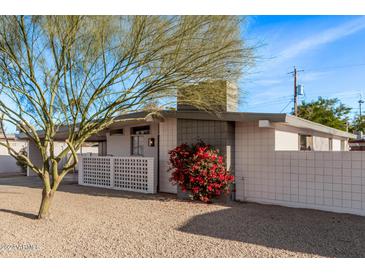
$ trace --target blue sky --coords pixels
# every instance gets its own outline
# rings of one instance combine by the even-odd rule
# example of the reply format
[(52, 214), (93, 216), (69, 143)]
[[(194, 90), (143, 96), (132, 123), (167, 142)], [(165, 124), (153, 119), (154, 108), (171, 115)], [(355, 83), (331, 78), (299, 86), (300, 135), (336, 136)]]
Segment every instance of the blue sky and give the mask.
[(244, 94), (240, 107), (240, 111), (259, 112), (291, 112), (294, 103), (289, 103), (293, 96), (293, 77), (287, 73), (295, 66), (304, 72), (298, 73), (298, 84), (304, 85), (305, 95), (299, 98), (299, 102), (303, 100), (310, 101), (320, 96), (328, 98), (336, 97), (353, 108), (352, 114), (358, 113), (358, 101), (361, 93), (365, 99), (365, 16), (248, 16), (244, 31), (244, 35), (250, 44), (259, 46), (256, 53), (259, 58), (257, 64), (240, 82), (240, 87)]
[[(344, 103), (352, 107), (352, 115), (359, 113), (358, 102), (361, 93), (365, 101), (365, 16), (248, 16), (247, 21), (243, 28), (243, 36), (249, 44), (259, 46), (256, 52), (258, 59), (256, 66), (249, 71), (241, 80), (239, 84), (240, 88), (243, 92), (243, 96), (239, 111), (254, 112), (291, 112), (293, 105), (293, 77), (287, 73), (293, 70), (293, 65), (305, 72), (299, 72), (298, 83), (304, 85), (305, 95), (299, 98), (299, 103), (303, 100), (310, 101), (320, 96), (328, 98), (337, 97)], [(8, 132), (14, 131), (15, 127), (7, 125)], [(362, 108), (365, 110), (365, 103)]]

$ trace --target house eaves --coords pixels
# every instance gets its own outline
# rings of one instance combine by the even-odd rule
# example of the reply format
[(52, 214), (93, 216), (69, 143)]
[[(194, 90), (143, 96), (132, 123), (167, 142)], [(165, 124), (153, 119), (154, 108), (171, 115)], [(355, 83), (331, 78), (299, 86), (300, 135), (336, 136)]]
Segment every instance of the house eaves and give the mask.
[(356, 135), (351, 133), (340, 130), (326, 126), (294, 116), (287, 114), (286, 115), (285, 123), (291, 126), (299, 128), (303, 128), (312, 130), (336, 136), (353, 139), (356, 139)]
[[(355, 139), (356, 135), (329, 127), (290, 115), (281, 113), (264, 113), (242, 112), (231, 112), (215, 113), (203, 111), (180, 111), (164, 110), (152, 118), (148, 112), (139, 112), (124, 114), (115, 118), (115, 122), (108, 128), (111, 129), (119, 128), (129, 124), (136, 124), (150, 122), (152, 121), (159, 122), (166, 118), (188, 119), (197, 120), (208, 120), (240, 122), (258, 122), (261, 120), (267, 120), (273, 123), (282, 123), (294, 127), (308, 129), (319, 132), (336, 136), (347, 138)], [(89, 141), (100, 141), (105, 140), (105, 132), (109, 129), (107, 129), (92, 137)], [(67, 127), (63, 127), (57, 134), (57, 139), (60, 140), (67, 138), (67, 134), (68, 132)], [(21, 139), (28, 139), (23, 134), (16, 136)]]

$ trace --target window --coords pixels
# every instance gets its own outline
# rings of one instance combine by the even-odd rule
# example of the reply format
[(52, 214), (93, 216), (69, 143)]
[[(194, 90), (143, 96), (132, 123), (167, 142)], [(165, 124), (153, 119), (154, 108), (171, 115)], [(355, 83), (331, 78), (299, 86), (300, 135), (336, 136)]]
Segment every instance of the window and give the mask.
[(313, 148), (313, 137), (309, 135), (299, 135), (299, 146), (300, 144), (299, 150), (303, 151), (308, 150), (312, 150)]
[(143, 156), (144, 150), (144, 142), (145, 138), (144, 135), (146, 135), (150, 134), (150, 126), (139, 126), (137, 127), (132, 127), (131, 130), (131, 155), (136, 156)]
[(131, 133), (133, 135), (141, 135), (150, 134), (150, 126), (140, 126), (138, 127), (133, 127)]
[(329, 151), (332, 151), (333, 149), (333, 139), (331, 138), (329, 138)]
[(341, 151), (345, 151), (345, 140), (341, 140)]
[(111, 136), (114, 135), (123, 135), (123, 128), (121, 129), (110, 130), (110, 134)]
[(143, 156), (143, 142), (144, 138), (145, 137), (136, 135), (131, 137), (131, 147), (132, 149), (131, 154), (134, 156)]

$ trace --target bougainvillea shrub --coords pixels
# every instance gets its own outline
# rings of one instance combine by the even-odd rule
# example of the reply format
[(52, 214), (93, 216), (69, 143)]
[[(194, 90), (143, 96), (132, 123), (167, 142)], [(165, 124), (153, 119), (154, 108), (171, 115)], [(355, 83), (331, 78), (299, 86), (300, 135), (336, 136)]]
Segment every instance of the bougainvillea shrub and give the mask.
[(170, 151), (169, 152), (170, 169), (172, 172), (170, 180), (173, 184), (177, 184), (183, 192), (190, 192), (190, 196), (194, 199), (200, 200), (208, 203), (212, 201), (212, 198), (216, 198), (224, 193), (228, 194), (230, 189), (230, 184), (232, 184), (234, 180), (234, 176), (231, 175), (224, 164), (223, 157), (213, 146), (205, 144), (204, 142), (200, 142), (191, 145), (183, 144)]

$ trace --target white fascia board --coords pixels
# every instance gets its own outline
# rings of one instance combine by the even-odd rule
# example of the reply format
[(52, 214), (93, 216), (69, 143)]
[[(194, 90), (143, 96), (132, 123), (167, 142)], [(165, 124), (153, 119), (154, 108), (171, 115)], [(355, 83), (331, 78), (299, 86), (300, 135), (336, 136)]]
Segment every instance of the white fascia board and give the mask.
[(290, 115), (286, 115), (286, 123), (291, 126), (299, 128), (304, 128), (328, 134), (335, 136), (347, 138), (356, 139), (356, 135), (355, 135), (351, 133), (336, 129), (326, 126), (304, 119)]

